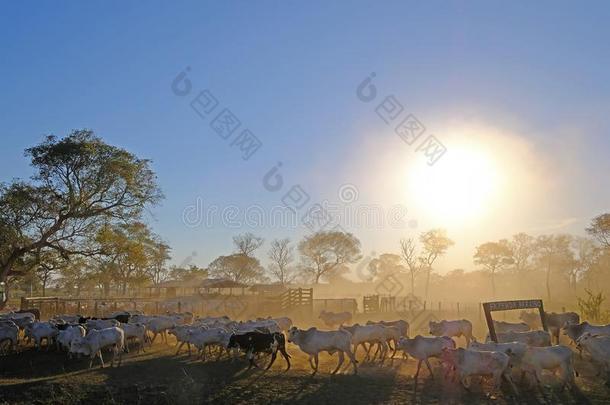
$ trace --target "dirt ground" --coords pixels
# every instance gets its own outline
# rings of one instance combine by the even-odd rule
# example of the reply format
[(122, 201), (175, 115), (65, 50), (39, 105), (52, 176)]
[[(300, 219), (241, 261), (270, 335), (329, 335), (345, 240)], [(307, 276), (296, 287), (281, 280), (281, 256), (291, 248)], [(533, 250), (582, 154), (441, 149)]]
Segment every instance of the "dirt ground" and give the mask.
[(435, 379), (431, 379), (423, 366), (417, 392), (414, 388), (413, 379), (416, 363), (413, 359), (404, 360), (397, 354), (397, 359), (382, 366), (377, 363), (360, 363), (358, 376), (352, 375), (351, 366), (335, 377), (328, 375), (337, 363), (337, 356), (320, 355), (320, 373), (312, 378), (307, 358), (297, 347), (291, 344), (287, 348), (292, 357), (292, 369), (285, 373), (285, 361), (279, 356), (270, 371), (252, 370), (248, 371), (244, 360), (230, 361), (209, 359), (205, 362), (188, 357), (186, 353), (176, 356), (172, 340), (169, 344), (156, 343), (144, 353), (137, 354), (133, 351), (125, 355), (122, 367), (100, 369), (97, 361), (90, 371), (86, 360), (68, 360), (65, 354), (54, 352), (37, 352), (31, 348), (24, 348), (21, 352), (0, 357), (0, 404), (48, 404), (101, 403), (160, 404), (223, 403), (240, 404), (252, 403), (359, 404), (416, 403), (429, 404), (559, 404), (610, 403), (610, 390), (601, 379), (595, 376), (595, 371), (588, 362), (577, 360), (576, 367), (581, 374), (577, 379), (578, 388), (562, 392), (551, 375), (546, 382), (550, 384), (541, 391), (520, 386), (521, 395), (514, 398), (508, 386), (490, 396), (485, 394), (491, 387), (474, 384), (469, 393), (456, 383), (444, 380), (438, 363), (433, 360)]

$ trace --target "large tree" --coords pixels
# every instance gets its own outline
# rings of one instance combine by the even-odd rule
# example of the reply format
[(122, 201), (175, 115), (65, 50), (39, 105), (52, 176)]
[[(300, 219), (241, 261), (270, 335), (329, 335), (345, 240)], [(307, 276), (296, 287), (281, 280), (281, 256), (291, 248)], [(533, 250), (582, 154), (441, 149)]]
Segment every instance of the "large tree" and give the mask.
[(19, 271), (19, 262), (38, 251), (45, 249), (56, 250), (63, 258), (74, 254), (89, 255), (97, 253), (89, 242), (96, 233), (101, 223), (120, 222), (139, 218), (145, 206), (157, 202), (162, 196), (148, 160), (140, 159), (123, 149), (107, 144), (89, 130), (78, 130), (61, 139), (51, 135), (38, 145), (26, 150), (26, 154), (31, 160), (35, 173), (29, 182), (18, 180), (0, 187), (0, 281), (6, 281), (7, 277)]
[(258, 259), (246, 255), (241, 253), (238, 253), (227, 256), (221, 256), (214, 260), (208, 267), (209, 275), (216, 278), (225, 278), (239, 283), (250, 284), (264, 279), (264, 270)]
[(510, 248), (507, 240), (501, 240), (498, 242), (489, 242), (481, 244), (476, 248), (476, 252), (474, 256), (474, 263), (483, 267), (489, 272), (491, 280), (492, 290), (492, 296), (496, 298), (496, 292), (495, 277), (496, 273), (514, 262), (511, 249)]
[(426, 301), (428, 298), (429, 287), (430, 281), (430, 277), (433, 265), (437, 259), (445, 254), (449, 247), (453, 246), (454, 242), (449, 238), (448, 238), (444, 229), (432, 229), (432, 230), (425, 232), (420, 235), (420, 241), (423, 245), (422, 260), (425, 269), (427, 273), (426, 276), (425, 293)]
[(377, 278), (381, 278), (398, 273), (404, 272), (405, 268), (401, 264), (401, 257), (398, 255), (390, 253), (383, 253), (378, 257), (371, 260), (368, 265), (369, 271), (372, 276)]
[(321, 231), (305, 237), (299, 244), (298, 249), (301, 255), (302, 264), (301, 271), (312, 279), (317, 285), (322, 277), (330, 277), (334, 271), (338, 270), (341, 266), (353, 263), (360, 259), (360, 242), (353, 234), (335, 231)]
[(531, 269), (532, 261), (536, 252), (536, 238), (525, 233), (514, 234), (512, 240), (508, 243), (511, 250), (511, 255), (513, 259), (513, 267), (518, 276), (522, 277), (526, 275), (527, 270)]
[(295, 275), (291, 264), (294, 260), (294, 248), (290, 245), (290, 241), (288, 238), (272, 240), (270, 249), (268, 252), (268, 257), (271, 263), (269, 265), (269, 273), (283, 285), (294, 280)]

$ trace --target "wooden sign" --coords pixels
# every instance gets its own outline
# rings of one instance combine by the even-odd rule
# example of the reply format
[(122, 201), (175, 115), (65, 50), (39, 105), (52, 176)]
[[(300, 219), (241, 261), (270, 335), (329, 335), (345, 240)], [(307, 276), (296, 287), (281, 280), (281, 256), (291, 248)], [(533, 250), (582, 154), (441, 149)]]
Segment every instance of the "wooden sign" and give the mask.
[(535, 299), (531, 300), (524, 300), (502, 301), (482, 303), (489, 332), (489, 335), (492, 340), (497, 343), (497, 337), (491, 313), (495, 311), (502, 311), (524, 309), (538, 309), (540, 314), (542, 327), (547, 332), (547, 327), (544, 313), (543, 302), (539, 299)]

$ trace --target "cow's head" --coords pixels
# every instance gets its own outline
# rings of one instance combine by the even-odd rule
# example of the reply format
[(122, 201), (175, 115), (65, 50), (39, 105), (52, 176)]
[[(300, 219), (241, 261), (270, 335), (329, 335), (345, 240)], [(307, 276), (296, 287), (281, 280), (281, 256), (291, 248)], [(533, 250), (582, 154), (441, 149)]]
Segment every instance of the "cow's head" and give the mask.
[(567, 336), (575, 342), (577, 341), (582, 334), (585, 328), (585, 327), (589, 325), (588, 322), (584, 322), (580, 324), (567, 324), (563, 326), (562, 330), (564, 335)]
[(443, 333), (442, 328), (442, 324), (438, 322), (432, 321), (430, 321), (429, 324), (429, 329), (430, 329), (429, 333), (432, 335), (437, 336), (441, 336)]
[(294, 326), (288, 330), (287, 337), (288, 342), (293, 342), (295, 338), (298, 333), (298, 328)]
[(70, 353), (75, 354), (87, 356), (91, 356), (91, 350), (85, 339), (81, 337), (76, 337), (78, 338), (73, 339), (70, 345)]

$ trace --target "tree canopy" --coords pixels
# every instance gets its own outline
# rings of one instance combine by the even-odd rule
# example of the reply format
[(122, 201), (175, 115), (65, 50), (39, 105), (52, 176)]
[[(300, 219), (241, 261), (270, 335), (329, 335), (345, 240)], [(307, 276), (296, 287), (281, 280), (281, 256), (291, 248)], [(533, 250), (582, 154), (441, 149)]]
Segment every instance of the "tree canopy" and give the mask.
[(74, 255), (92, 255), (99, 253), (98, 246), (90, 242), (102, 225), (110, 223), (125, 223), (139, 218), (146, 207), (159, 201), (162, 196), (149, 160), (139, 158), (123, 149), (108, 144), (89, 130), (76, 130), (63, 138), (49, 136), (41, 143), (24, 151), (35, 172), (29, 181), (17, 180), (0, 186), (0, 281), (5, 281), (8, 276), (24, 271), (22, 265), (42, 250), (46, 249), (55, 251), (64, 258)]

